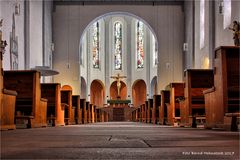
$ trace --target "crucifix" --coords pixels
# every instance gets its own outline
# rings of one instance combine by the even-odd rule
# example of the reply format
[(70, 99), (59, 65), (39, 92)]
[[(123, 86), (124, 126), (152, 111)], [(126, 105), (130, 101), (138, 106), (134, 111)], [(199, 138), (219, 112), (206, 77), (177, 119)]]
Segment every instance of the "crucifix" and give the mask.
[(121, 82), (120, 80), (124, 78), (126, 78), (126, 76), (120, 76), (119, 72), (117, 75), (118, 76), (111, 76), (111, 78), (116, 79), (117, 83), (117, 95), (118, 99), (120, 96)]

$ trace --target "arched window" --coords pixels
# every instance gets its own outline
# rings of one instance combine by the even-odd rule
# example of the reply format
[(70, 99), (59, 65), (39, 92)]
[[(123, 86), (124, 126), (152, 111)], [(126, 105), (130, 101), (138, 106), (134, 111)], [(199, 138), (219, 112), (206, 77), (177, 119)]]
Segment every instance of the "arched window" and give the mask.
[(201, 50), (204, 46), (205, 38), (205, 0), (200, 0), (200, 48)]
[(137, 64), (137, 68), (143, 68), (144, 66), (144, 30), (143, 23), (141, 21), (137, 21), (136, 28), (136, 54)]
[(122, 24), (119, 22), (115, 22), (114, 25), (114, 56), (115, 70), (121, 70), (122, 68)]
[(95, 22), (93, 25), (93, 34), (92, 32), (93, 36), (92, 47), (93, 61), (92, 59), (93, 64), (93, 68), (100, 68), (100, 59), (99, 61), (100, 47), (99, 49), (100, 42), (99, 29), (100, 31), (99, 26), (99, 22)]
[(152, 50), (153, 54), (153, 66), (156, 67), (158, 63), (158, 54), (157, 43), (155, 38), (153, 35), (152, 47), (153, 45), (152, 49), (153, 48)]
[(224, 10), (223, 10), (224, 12), (223, 15), (224, 13), (223, 18), (223, 25), (225, 30), (231, 23), (231, 0), (224, 0), (223, 3)]

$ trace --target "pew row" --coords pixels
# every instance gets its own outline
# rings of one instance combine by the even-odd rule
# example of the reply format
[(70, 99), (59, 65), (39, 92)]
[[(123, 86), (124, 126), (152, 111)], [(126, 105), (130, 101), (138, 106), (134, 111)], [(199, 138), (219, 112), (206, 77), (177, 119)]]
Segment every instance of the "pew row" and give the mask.
[(65, 108), (64, 113), (64, 119), (65, 125), (70, 125), (75, 124), (74, 116), (75, 114), (75, 109), (76, 108), (72, 107), (72, 87), (68, 85), (64, 85), (63, 87), (62, 85), (61, 92), (61, 99), (62, 107), (64, 107)]
[(152, 117), (152, 123), (154, 124), (158, 124), (159, 120), (159, 109), (161, 102), (161, 95), (154, 95), (153, 98), (153, 102)]
[(159, 110), (160, 114), (159, 112), (160, 115), (159, 120), (159, 124), (164, 125), (170, 125), (172, 120), (172, 116), (169, 109), (168, 110), (168, 106), (170, 99), (170, 92), (167, 90), (162, 90), (161, 93), (161, 104)]
[(168, 119), (170, 122), (170, 124), (179, 126), (180, 124), (181, 119), (180, 116), (180, 101), (184, 99), (184, 83), (182, 82), (178, 82), (180, 83), (170, 83), (169, 88), (170, 86), (170, 94), (169, 109), (170, 114)]
[(75, 123), (78, 124), (82, 124), (82, 110), (80, 106), (80, 95), (73, 95), (72, 98), (72, 106), (75, 107), (75, 118), (74, 116), (75, 120)]
[(48, 100), (47, 107), (47, 119), (48, 125), (55, 126), (63, 126), (64, 124), (64, 107), (62, 107), (61, 102), (61, 94), (60, 89), (61, 91), (61, 87), (60, 83), (42, 83), (41, 86), (41, 91), (42, 97), (43, 97)]
[[(209, 89), (204, 91), (204, 96), (206, 104), (206, 123), (205, 128), (220, 128), (228, 130), (237, 131), (238, 129), (239, 121), (240, 115), (239, 117), (240, 109), (240, 101), (239, 94), (240, 96), (239, 77), (239, 63), (240, 47), (232, 46), (221, 46), (215, 50), (213, 62), (214, 68), (214, 85)], [(238, 123), (236, 122), (238, 118)]]
[(186, 69), (184, 73), (185, 88), (184, 89), (184, 99), (180, 104), (180, 108), (181, 124), (179, 125), (190, 127), (197, 127), (196, 118), (197, 117), (205, 117), (205, 103), (204, 98), (203, 91), (210, 88), (214, 85), (213, 76), (213, 70), (209, 69)]
[(17, 70), (19, 71), (4, 71), (4, 88), (8, 88), (9, 89), (14, 90), (18, 93), (16, 98), (15, 113), (15, 118), (16, 124), (25, 124), (26, 121), (27, 123), (27, 127), (31, 128), (36, 127), (46, 127), (47, 125), (46, 116), (47, 118), (47, 100), (41, 97), (40, 73), (40, 72), (33, 70), (21, 70), (23, 71)]

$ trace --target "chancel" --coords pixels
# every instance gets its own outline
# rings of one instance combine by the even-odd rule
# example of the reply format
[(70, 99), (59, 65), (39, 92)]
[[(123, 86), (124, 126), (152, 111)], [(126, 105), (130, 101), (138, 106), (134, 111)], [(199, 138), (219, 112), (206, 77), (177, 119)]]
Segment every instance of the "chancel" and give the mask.
[(8, 159), (185, 159), (239, 159), (240, 101), (239, 69), (240, 41), (240, 1), (234, 0), (123, 0), (14, 0), (10, 1), (4, 0), (0, 2), (0, 99), (1, 159)]

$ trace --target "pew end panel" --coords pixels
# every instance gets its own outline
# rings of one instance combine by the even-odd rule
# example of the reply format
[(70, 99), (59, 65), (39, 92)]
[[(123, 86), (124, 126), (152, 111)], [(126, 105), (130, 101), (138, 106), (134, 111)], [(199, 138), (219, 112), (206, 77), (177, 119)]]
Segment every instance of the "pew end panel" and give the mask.
[(3, 88), (2, 101), (2, 102), (0, 106), (1, 112), (0, 123), (1, 121), (1, 130), (5, 130), (16, 129), (16, 126), (14, 122), (15, 112), (15, 105), (17, 93), (16, 91), (12, 91), (4, 89)]
[(16, 70), (13, 70), (9, 71), (4, 71), (4, 87), (13, 90), (17, 91), (18, 94), (16, 98), (16, 105), (15, 110), (16, 114), (17, 112), (21, 114), (23, 116), (33, 116), (34, 118), (33, 123), (34, 121), (33, 127), (44, 127), (46, 124), (46, 122), (43, 122), (44, 117), (40, 117), (42, 116), (45, 109), (44, 106), (42, 109), (40, 100), (41, 102), (41, 95), (40, 76), (40, 72), (39, 72), (35, 70), (20, 70), (14, 71)]

